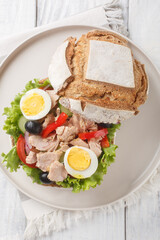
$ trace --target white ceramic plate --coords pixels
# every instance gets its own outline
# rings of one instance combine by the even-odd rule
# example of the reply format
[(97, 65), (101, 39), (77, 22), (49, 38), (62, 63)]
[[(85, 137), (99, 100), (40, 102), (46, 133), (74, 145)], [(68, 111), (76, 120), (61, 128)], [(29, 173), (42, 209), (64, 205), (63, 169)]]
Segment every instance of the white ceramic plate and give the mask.
[[(110, 166), (102, 184), (94, 189), (76, 194), (71, 192), (71, 190), (41, 186), (37, 184), (33, 184), (30, 178), (21, 169), (16, 173), (11, 173), (1, 164), (1, 168), (4, 173), (18, 189), (30, 197), (48, 205), (55, 207), (67, 209), (83, 209), (94, 208), (112, 203), (124, 197), (138, 188), (148, 179), (158, 164), (160, 156), (159, 142), (160, 138), (160, 76), (158, 72), (146, 55), (133, 43), (128, 39), (130, 45), (134, 53), (134, 57), (144, 63), (150, 82), (150, 89), (148, 99), (146, 103), (140, 107), (140, 113), (135, 117), (123, 123), (120, 130), (117, 134), (116, 142), (118, 146), (116, 161)], [(34, 78), (43, 78), (47, 76), (47, 71), (50, 60), (53, 53), (59, 44), (65, 40), (69, 36), (74, 36), (78, 37), (82, 34), (94, 28), (89, 26), (65, 26), (41, 33), (25, 42), (11, 53), (1, 66), (0, 73), (0, 116), (2, 115), (4, 107), (9, 106), (11, 101), (14, 99), (15, 94), (20, 92), (28, 81)], [(1, 131), (0, 136), (0, 143), (1, 152), (8, 152), (10, 148), (9, 138), (1, 129), (5, 119), (1, 117), (0, 126)]]

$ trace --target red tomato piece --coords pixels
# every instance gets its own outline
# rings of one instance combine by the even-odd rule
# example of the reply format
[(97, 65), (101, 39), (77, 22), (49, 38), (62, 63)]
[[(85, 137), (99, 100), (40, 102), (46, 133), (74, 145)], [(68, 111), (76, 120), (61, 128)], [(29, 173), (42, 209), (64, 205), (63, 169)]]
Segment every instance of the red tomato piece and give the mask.
[(101, 144), (102, 148), (106, 148), (110, 146), (107, 135), (102, 139)]
[(105, 129), (101, 129), (97, 131), (87, 132), (79, 133), (78, 137), (79, 135), (79, 139), (80, 138), (83, 140), (89, 139), (88, 140), (92, 138), (105, 137), (103, 136), (107, 135), (108, 132), (107, 128), (103, 128)]
[(26, 161), (25, 145), (25, 140), (23, 136), (21, 135), (23, 134), (21, 134), (18, 139), (16, 147), (17, 151), (17, 153), (21, 161), (26, 165), (32, 168), (37, 168), (36, 165), (36, 163), (32, 164), (27, 164)]

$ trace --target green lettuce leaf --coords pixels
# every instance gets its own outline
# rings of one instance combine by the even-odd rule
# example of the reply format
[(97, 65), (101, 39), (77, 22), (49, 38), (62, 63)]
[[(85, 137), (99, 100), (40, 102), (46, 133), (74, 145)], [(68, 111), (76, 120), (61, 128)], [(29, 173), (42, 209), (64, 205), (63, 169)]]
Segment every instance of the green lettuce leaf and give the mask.
[(42, 170), (38, 169), (31, 168), (21, 162), (18, 156), (16, 149), (16, 143), (18, 138), (20, 134), (23, 134), (19, 128), (18, 126), (18, 122), (20, 118), (22, 115), (20, 108), (20, 101), (23, 95), (28, 91), (34, 88), (37, 88), (44, 87), (51, 84), (50, 83), (48, 79), (45, 80), (43, 84), (39, 84), (39, 79), (34, 79), (33, 81), (29, 81), (26, 85), (24, 90), (20, 93), (16, 95), (15, 99), (11, 103), (11, 107), (8, 107), (4, 108), (4, 113), (2, 114), (7, 116), (7, 119), (5, 120), (5, 124), (3, 128), (6, 132), (7, 134), (11, 135), (14, 139), (15, 146), (10, 150), (8, 154), (2, 153), (3, 161), (6, 165), (6, 167), (10, 169), (11, 172), (16, 171), (22, 164), (24, 170), (27, 174), (28, 176), (32, 177), (33, 181), (34, 182), (41, 183), (39, 179), (39, 175), (41, 171)]
[(27, 176), (31, 177), (33, 181), (33, 183), (43, 184), (41, 183), (43, 182), (41, 182), (39, 177), (41, 172), (42, 172), (40, 169), (36, 168), (32, 168), (26, 165), (23, 165), (23, 170), (26, 172)]
[(113, 142), (116, 130), (120, 129), (121, 124), (120, 123), (118, 124), (112, 124), (112, 127), (110, 128), (108, 128), (108, 132), (107, 136), (110, 144), (112, 144), (112, 142)]
[(30, 81), (26, 84), (25, 88), (22, 92), (22, 93), (17, 94), (14, 100), (14, 101), (11, 102), (11, 107), (8, 107), (4, 108), (4, 113), (2, 114), (7, 116), (7, 119), (5, 120), (5, 124), (3, 128), (6, 132), (7, 134), (11, 135), (14, 139), (15, 143), (16, 143), (19, 136), (22, 133), (18, 126), (18, 122), (20, 118), (22, 115), (22, 113), (20, 109), (20, 101), (23, 95), (28, 91), (34, 88), (37, 88), (44, 87), (50, 84), (49, 80), (47, 79), (45, 80), (43, 84), (39, 84), (39, 79), (34, 79), (34, 81)]
[(17, 170), (20, 166), (21, 162), (19, 158), (17, 153), (16, 146), (15, 146), (8, 152), (10, 153), (6, 154), (2, 153), (1, 155), (4, 159), (3, 160), (4, 163), (6, 163), (7, 170), (9, 167), (10, 171), (10, 172), (17, 171)]

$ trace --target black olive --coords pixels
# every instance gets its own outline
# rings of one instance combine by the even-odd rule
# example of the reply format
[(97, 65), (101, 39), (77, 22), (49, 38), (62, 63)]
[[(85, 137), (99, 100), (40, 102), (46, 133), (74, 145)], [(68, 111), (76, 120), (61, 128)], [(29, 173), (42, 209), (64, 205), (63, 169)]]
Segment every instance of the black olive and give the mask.
[(101, 123), (98, 125), (104, 128), (110, 128), (114, 125), (113, 124), (105, 123)]
[(51, 181), (47, 178), (48, 174), (48, 172), (42, 172), (40, 175), (40, 181), (45, 184), (49, 184), (53, 182)]
[(37, 135), (41, 133), (42, 131), (42, 124), (40, 122), (36, 121), (28, 121), (25, 123), (25, 127), (26, 131), (28, 131), (30, 133)]

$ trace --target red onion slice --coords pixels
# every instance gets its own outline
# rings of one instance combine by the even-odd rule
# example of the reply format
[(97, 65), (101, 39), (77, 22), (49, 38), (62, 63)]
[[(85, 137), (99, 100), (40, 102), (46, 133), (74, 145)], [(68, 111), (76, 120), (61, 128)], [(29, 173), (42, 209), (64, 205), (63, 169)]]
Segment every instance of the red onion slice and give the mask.
[(30, 152), (30, 150), (27, 144), (25, 144), (25, 150), (27, 154), (28, 156)]
[(29, 154), (30, 150), (32, 147), (32, 146), (29, 142), (29, 133), (26, 131), (24, 136), (25, 140), (25, 149), (27, 154)]
[(47, 86), (43, 88), (44, 91), (48, 89), (50, 86), (50, 84), (47, 85)]

